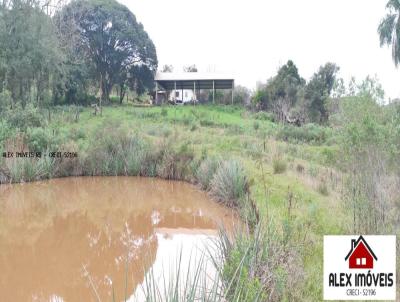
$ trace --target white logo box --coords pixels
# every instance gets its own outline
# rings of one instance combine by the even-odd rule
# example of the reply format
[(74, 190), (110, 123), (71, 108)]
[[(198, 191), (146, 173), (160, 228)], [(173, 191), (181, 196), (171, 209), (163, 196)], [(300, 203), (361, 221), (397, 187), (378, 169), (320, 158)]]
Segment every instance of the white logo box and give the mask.
[[(324, 273), (323, 277), (324, 295), (324, 300), (396, 300), (396, 236), (390, 235), (365, 235), (360, 241), (360, 235), (343, 235), (339, 236), (324, 236)], [(362, 258), (367, 258), (370, 256), (357, 256), (364, 252), (361, 246), (359, 251), (358, 246), (365, 242), (368, 246), (367, 250), (371, 250), (378, 260), (373, 259), (373, 268), (349, 268), (349, 262), (351, 255), (346, 261), (345, 258), (353, 248), (353, 263), (366, 266), (368, 261)], [(370, 283), (366, 281), (377, 280), (378, 276), (383, 276), (382, 284)], [(340, 284), (340, 274), (342, 274), (342, 286), (333, 286)], [(387, 277), (392, 274), (391, 279), (392, 283)], [(346, 282), (349, 278), (351, 286)], [(355, 248), (353, 244), (358, 243)], [(336, 275), (336, 279), (331, 277)], [(367, 277), (369, 272), (371, 276)]]

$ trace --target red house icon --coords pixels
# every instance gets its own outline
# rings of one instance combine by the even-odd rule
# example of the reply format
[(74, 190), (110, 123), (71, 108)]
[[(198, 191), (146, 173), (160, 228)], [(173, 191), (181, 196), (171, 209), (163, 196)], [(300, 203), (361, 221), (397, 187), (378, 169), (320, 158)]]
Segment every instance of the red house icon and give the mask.
[(364, 238), (361, 235), (357, 240), (353, 239), (351, 241), (351, 249), (345, 258), (346, 261), (349, 260), (349, 269), (372, 269), (374, 264), (374, 259), (377, 260), (376, 256)]

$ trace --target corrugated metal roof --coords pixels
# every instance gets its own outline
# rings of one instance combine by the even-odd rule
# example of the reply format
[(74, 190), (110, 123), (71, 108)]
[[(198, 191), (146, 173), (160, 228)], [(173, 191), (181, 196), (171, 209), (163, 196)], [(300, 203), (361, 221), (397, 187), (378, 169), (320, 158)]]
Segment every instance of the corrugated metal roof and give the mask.
[(234, 77), (231, 75), (222, 74), (214, 73), (192, 72), (186, 72), (178, 73), (170, 72), (172, 73), (166, 72), (157, 72), (155, 79), (157, 81), (191, 81), (196, 80), (194, 81), (207, 80), (234, 80)]
[(233, 88), (234, 84), (234, 78), (232, 75), (228, 75), (213, 73), (190, 72), (176, 73), (164, 73), (158, 72), (155, 77), (155, 81), (162, 87), (167, 90), (180, 89), (194, 89), (195, 86), (197, 90), (198, 89), (229, 89)]

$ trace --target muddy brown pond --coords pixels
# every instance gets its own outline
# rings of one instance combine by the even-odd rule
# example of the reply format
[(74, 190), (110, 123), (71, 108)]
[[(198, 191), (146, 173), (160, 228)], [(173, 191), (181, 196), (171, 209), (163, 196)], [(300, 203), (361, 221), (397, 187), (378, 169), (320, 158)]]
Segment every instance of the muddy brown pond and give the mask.
[(0, 301), (55, 301), (59, 302), (92, 301), (113, 301), (112, 294), (119, 301), (134, 297), (148, 272), (167, 268), (169, 259), (175, 259), (184, 251), (193, 251), (206, 244), (217, 234), (219, 226), (223, 223), (229, 230), (236, 222), (235, 213), (211, 200), (206, 193), (187, 183), (148, 178), (128, 177), (83, 177), (58, 179), (40, 182), (0, 186)]

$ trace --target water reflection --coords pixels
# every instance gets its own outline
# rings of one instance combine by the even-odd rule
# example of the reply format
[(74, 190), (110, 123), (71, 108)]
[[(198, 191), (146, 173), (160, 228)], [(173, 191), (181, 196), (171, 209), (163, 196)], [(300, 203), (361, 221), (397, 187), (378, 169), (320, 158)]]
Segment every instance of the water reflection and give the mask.
[(219, 224), (223, 223), (228, 227), (232, 226), (233, 212), (209, 200), (206, 195), (190, 185), (180, 182), (170, 182), (156, 179), (125, 177), (66, 178), (27, 184), (0, 186), (0, 301), (112, 301), (112, 295), (117, 302), (134, 293), (136, 287), (143, 282), (145, 274), (153, 265), (157, 266), (166, 259), (177, 256), (172, 247), (180, 246), (190, 248), (216, 233)]

